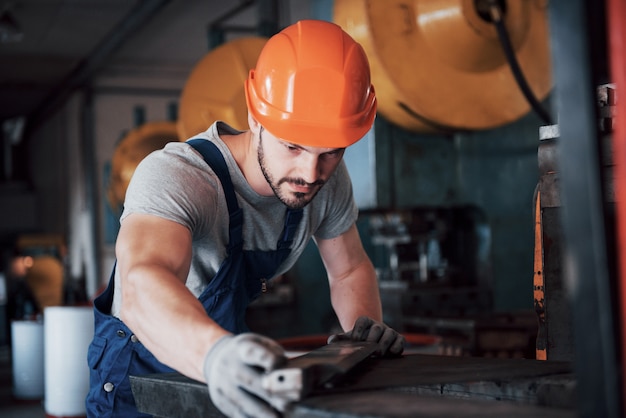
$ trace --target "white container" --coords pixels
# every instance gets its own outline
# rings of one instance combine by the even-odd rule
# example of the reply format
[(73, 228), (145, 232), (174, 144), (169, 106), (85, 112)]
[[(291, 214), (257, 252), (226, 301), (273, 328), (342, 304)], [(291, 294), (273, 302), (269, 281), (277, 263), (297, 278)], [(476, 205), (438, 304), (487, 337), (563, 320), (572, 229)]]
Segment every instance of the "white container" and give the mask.
[(44, 395), (44, 338), (43, 323), (32, 320), (14, 320), (11, 323), (12, 343), (11, 341), (12, 351), (13, 395), (19, 399), (42, 399)]
[(45, 361), (45, 398), (44, 403), (46, 415), (54, 417), (78, 417), (86, 415), (85, 398), (89, 389), (89, 371), (87, 363), (87, 352), (94, 333), (93, 307), (49, 307), (44, 309)]

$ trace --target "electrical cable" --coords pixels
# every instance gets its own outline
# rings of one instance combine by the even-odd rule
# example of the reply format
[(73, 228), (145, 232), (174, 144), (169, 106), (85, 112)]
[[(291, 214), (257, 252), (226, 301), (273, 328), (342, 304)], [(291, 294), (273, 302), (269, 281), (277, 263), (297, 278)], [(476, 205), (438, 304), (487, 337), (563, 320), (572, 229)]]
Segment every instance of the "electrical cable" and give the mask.
[(500, 42), (507, 60), (517, 84), (532, 108), (544, 122), (548, 126), (553, 124), (552, 118), (543, 107), (530, 88), (520, 67), (514, 52), (509, 35), (502, 19), (502, 10), (497, 1), (491, 1), (489, 7), (490, 16), (492, 21), (496, 28)]

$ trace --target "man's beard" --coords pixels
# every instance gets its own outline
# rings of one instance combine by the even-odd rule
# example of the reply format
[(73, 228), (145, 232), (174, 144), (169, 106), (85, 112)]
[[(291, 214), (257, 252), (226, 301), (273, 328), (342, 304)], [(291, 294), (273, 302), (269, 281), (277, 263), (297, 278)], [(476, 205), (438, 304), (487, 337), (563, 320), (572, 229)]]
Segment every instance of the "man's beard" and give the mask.
[[(321, 180), (318, 180), (311, 184), (310, 184), (299, 178), (282, 178), (277, 183), (268, 170), (266, 164), (263, 147), (261, 133), (262, 135), (262, 128), (259, 135), (258, 160), (262, 173), (276, 196), (281, 202), (291, 209), (301, 209), (311, 202), (311, 201), (317, 194), (325, 182)], [(312, 186), (319, 186), (317, 190), (307, 199), (307, 194), (296, 192), (290, 193), (289, 196), (280, 189), (282, 183), (290, 183), (303, 186), (307, 185)]]

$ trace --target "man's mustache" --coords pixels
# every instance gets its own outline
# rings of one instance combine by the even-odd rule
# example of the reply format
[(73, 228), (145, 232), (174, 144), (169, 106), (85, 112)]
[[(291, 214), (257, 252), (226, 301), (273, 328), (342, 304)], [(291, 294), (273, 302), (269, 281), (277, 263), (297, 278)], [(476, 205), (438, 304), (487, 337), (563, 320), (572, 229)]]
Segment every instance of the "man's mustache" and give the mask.
[(280, 185), (283, 183), (291, 183), (300, 186), (307, 186), (311, 187), (318, 186), (322, 186), (326, 183), (325, 182), (324, 180), (318, 180), (312, 183), (309, 183), (300, 178), (284, 178), (279, 181), (278, 185)]

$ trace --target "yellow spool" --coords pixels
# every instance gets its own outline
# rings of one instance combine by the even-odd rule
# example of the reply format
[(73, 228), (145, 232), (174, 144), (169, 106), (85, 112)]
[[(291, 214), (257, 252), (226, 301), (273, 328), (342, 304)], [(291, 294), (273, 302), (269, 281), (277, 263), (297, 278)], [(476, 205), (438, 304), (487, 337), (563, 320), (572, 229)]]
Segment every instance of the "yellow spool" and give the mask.
[(247, 78), (250, 70), (254, 68), (259, 55), (267, 39), (260, 37), (246, 37), (230, 41), (212, 50), (201, 59), (193, 69), (184, 87), (180, 100), (179, 110), (178, 129), (180, 138), (185, 140), (196, 134), (205, 131), (215, 120), (221, 120), (238, 129), (243, 130), (248, 129), (247, 112), (244, 89), (244, 82)]
[[(419, 132), (428, 132), (440, 130), (479, 130), (497, 127), (514, 121), (529, 112), (530, 106), (520, 90), (502, 51), (495, 26), (480, 15), (473, 0), (335, 0), (333, 20), (362, 44), (368, 56), (372, 72), (372, 81), (376, 89), (380, 113), (388, 120), (408, 130)], [(546, 0), (504, 0), (504, 19), (517, 59), (531, 89), (539, 100), (545, 99), (551, 88), (551, 73)]]
[(116, 210), (122, 206), (125, 199), (125, 194), (132, 176), (138, 164), (149, 154), (153, 151), (163, 148), (167, 143), (179, 141), (177, 127), (175, 122), (165, 121), (147, 122), (146, 123), (128, 132), (116, 147), (111, 163), (111, 170), (110, 181), (107, 193), (108, 201), (112, 208)]
[(44, 254), (33, 258), (33, 263), (26, 275), (25, 280), (32, 292), (38, 304), (38, 310), (42, 312), (46, 307), (53, 306), (59, 306), (63, 304), (63, 287), (64, 269), (60, 260), (56, 257)]

